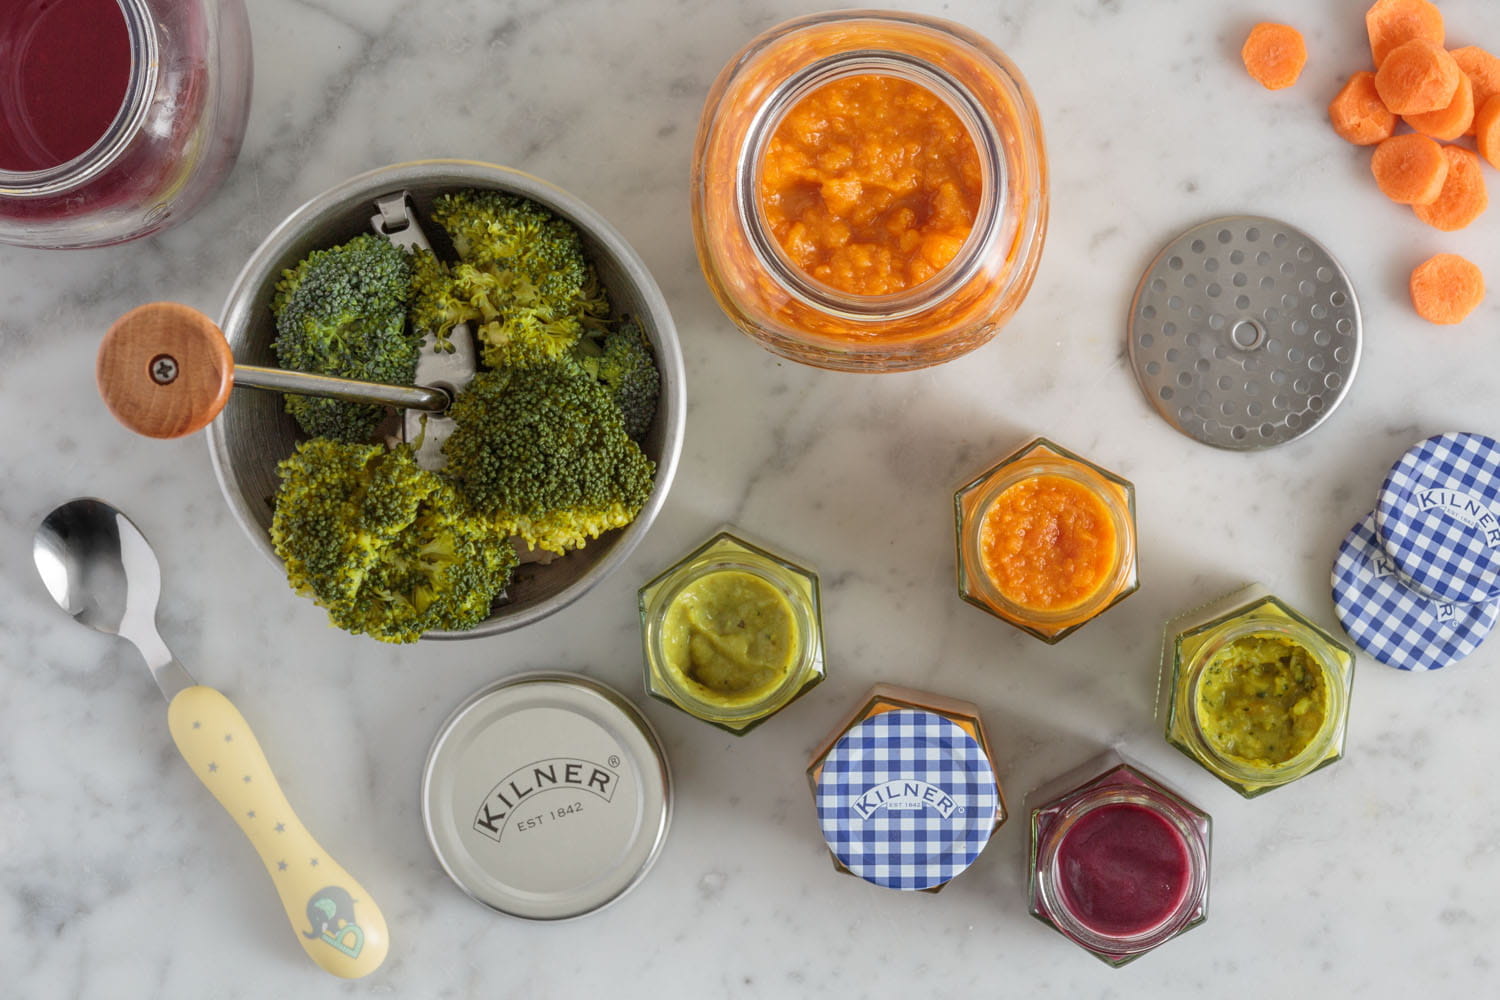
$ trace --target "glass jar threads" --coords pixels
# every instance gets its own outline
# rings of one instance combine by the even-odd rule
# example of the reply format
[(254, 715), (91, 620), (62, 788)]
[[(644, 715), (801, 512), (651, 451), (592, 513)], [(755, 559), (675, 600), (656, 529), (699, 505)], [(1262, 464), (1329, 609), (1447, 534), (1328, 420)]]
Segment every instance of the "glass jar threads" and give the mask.
[(242, 0), (79, 0), (66, 4), (21, 3), (0, 13), (0, 157), (0, 242), (39, 248), (95, 247), (119, 243), (157, 232), (189, 216), (218, 188), (239, 151), (248, 115), (252, 75), (249, 26)]
[(1055, 643), (1139, 588), (1133, 484), (1039, 436), (955, 492), (958, 586), (961, 598), (1046, 642)]
[(825, 673), (818, 579), (812, 571), (723, 531), (645, 585), (639, 593), (648, 691), (654, 697), (740, 736), (822, 682)]
[(709, 93), (696, 141), (692, 186), (694, 232), (700, 263), (720, 306), (741, 329), (777, 355), (823, 368), (878, 372), (922, 368), (952, 359), (985, 343), (1020, 304), (1034, 277), (1046, 229), (1048, 188), (1040, 120), (1025, 80), (1004, 55), (982, 36), (950, 22), (908, 13), (855, 10), (814, 15), (789, 21), (757, 37), (725, 67)]
[(1162, 663), (1167, 740), (1246, 798), (1255, 796), (1302, 777), (1343, 757), (1354, 662), (1352, 651), (1259, 585), (1252, 585), (1169, 623)]
[(1111, 966), (1123, 965), (1206, 920), (1209, 884), (1211, 817), (1172, 790), (1110, 752), (1027, 795), (1030, 818), (1029, 912)]
[(971, 865), (1008, 816), (990, 745), (974, 704), (881, 683), (877, 685), (813, 755), (807, 771), (822, 833), (837, 870), (890, 889), (937, 891)]

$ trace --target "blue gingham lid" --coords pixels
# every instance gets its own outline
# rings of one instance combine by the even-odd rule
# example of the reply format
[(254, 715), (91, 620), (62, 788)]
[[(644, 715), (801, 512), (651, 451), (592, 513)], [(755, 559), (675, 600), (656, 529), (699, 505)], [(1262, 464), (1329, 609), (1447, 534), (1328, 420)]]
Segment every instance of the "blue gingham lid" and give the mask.
[(981, 744), (954, 722), (936, 713), (902, 708), (875, 715), (850, 728), (827, 755), (817, 780), (816, 803), (821, 830), (831, 851), (851, 872), (879, 886), (917, 891), (941, 885), (965, 870), (978, 856), (991, 836), (999, 803), (997, 779)]
[(1379, 544), (1374, 528), (1373, 513), (1356, 524), (1341, 544), (1334, 565), (1332, 577), (1333, 598), (1340, 623), (1356, 644), (1373, 658), (1397, 669), (1417, 671), (1435, 670), (1468, 656), (1490, 633), (1500, 612), (1500, 601), (1464, 605), (1435, 600), (1407, 586), (1392, 561)]
[(1500, 443), (1480, 434), (1450, 433), (1426, 439), (1406, 453), (1392, 468), (1380, 490), (1375, 511), (1375, 533), (1408, 585), (1431, 597), (1462, 604), (1484, 602), (1500, 597)]

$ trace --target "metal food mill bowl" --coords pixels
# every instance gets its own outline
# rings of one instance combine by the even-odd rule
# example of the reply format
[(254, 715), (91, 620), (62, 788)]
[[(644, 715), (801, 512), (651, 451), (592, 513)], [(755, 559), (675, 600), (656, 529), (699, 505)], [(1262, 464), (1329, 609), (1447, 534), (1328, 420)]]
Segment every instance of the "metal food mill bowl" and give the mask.
[[(427, 632), (427, 639), (462, 639), (502, 633), (540, 620), (570, 604), (616, 569), (641, 540), (661, 508), (673, 478), (682, 443), (685, 402), (683, 362), (673, 321), (661, 292), (638, 255), (602, 216), (569, 193), (528, 174), (491, 164), (452, 160), (428, 160), (390, 166), (359, 175), (310, 200), (279, 225), (250, 257), (229, 294), (220, 323), (238, 364), (277, 366), (272, 347), (275, 332), (270, 303), (280, 275), (310, 253), (370, 231), (377, 197), (410, 191), (428, 236), (442, 236), (430, 213), (435, 196), (464, 188), (494, 189), (534, 199), (578, 227), (616, 316), (635, 317), (649, 338), (661, 376), (661, 394), (655, 419), (641, 447), (657, 466), (654, 489), (635, 521), (548, 565), (523, 564), (487, 619), (470, 631)], [(284, 573), (271, 544), (272, 500), (278, 488), (277, 466), (305, 436), (285, 410), (279, 393), (245, 389), (235, 392), (208, 432), (215, 473), (232, 513), (257, 547)]]

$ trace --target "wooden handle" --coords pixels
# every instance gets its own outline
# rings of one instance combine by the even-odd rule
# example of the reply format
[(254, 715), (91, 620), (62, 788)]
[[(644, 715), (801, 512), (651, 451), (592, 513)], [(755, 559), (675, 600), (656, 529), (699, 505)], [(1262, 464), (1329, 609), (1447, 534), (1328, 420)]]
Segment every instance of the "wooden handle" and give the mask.
[(159, 302), (138, 307), (118, 319), (104, 336), (97, 356), (96, 373), (99, 390), (108, 410), (127, 428), (152, 438), (176, 438), (196, 431), (210, 423), (224, 407), (233, 384), (234, 358), (223, 333), (213, 321), (198, 311), (177, 303)]
[(381, 965), (388, 951), (388, 932), (384, 916), (369, 892), (333, 859), (301, 824), (281, 790), (258, 743), (241, 714), (223, 694), (206, 686), (191, 686), (178, 693), (169, 704), (168, 717), (170, 733), (186, 761), (251, 841), (272, 879), (296, 939), (308, 956), (325, 970), (344, 979), (366, 976)]

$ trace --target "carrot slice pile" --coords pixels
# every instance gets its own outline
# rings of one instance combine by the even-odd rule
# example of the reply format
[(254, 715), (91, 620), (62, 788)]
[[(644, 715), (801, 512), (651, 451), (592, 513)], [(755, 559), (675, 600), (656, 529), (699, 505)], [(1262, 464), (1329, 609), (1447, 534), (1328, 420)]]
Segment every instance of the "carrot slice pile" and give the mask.
[(1357, 145), (1372, 145), (1391, 137), (1396, 127), (1397, 116), (1388, 110), (1381, 101), (1374, 85), (1374, 73), (1367, 71), (1361, 71), (1354, 74), (1331, 102), (1328, 110), (1330, 119), (1336, 132), (1347, 141)]
[(1451, 165), (1441, 146), (1430, 138), (1416, 133), (1407, 133), (1390, 138), (1380, 143), (1372, 155), (1371, 166), (1375, 179), (1382, 192), (1393, 201), (1403, 204), (1422, 205), (1434, 202), (1442, 193)]
[(1473, 122), (1475, 107), (1473, 88), (1469, 76), (1460, 73), (1459, 85), (1451, 102), (1446, 108), (1436, 111), (1405, 116), (1405, 121), (1417, 131), (1436, 139), (1450, 141), (1457, 139), (1470, 131)]
[(1379, 67), (1390, 52), (1399, 46), (1414, 39), (1422, 39), (1439, 46), (1445, 42), (1445, 32), (1443, 18), (1439, 10), (1427, 0), (1378, 0), (1366, 13), (1365, 20), (1375, 66)]
[(1448, 161), (1448, 171), (1438, 198), (1427, 204), (1414, 204), (1413, 209), (1422, 221), (1442, 231), (1454, 231), (1466, 227), (1481, 215), (1488, 206), (1488, 197), (1478, 155), (1469, 150), (1454, 146), (1443, 146), (1442, 151)]
[(1451, 54), (1472, 85), (1476, 110), (1483, 107), (1490, 97), (1500, 94), (1500, 59), (1485, 50), (1475, 46), (1469, 46), (1453, 50)]
[(1452, 100), (1463, 74), (1453, 57), (1438, 45), (1424, 39), (1416, 39), (1397, 46), (1388, 54), (1376, 72), (1376, 88), (1383, 102), (1394, 114), (1406, 115), (1437, 111), (1448, 106)]
[(1421, 317), (1435, 324), (1455, 324), (1460, 322), (1482, 303), (1485, 293), (1483, 275), (1477, 266), (1463, 257), (1453, 254), (1439, 254), (1419, 265), (1412, 273), (1409, 285), (1411, 298), (1415, 309)]
[(1307, 60), (1306, 46), (1301, 34), (1294, 28), (1284, 24), (1264, 22), (1254, 26), (1242, 48), (1242, 59), (1249, 75), (1266, 88), (1274, 90), (1290, 87), (1296, 82)]
[(1476, 115), (1475, 122), (1475, 137), (1477, 151), (1494, 167), (1500, 170), (1500, 93), (1488, 99)]

